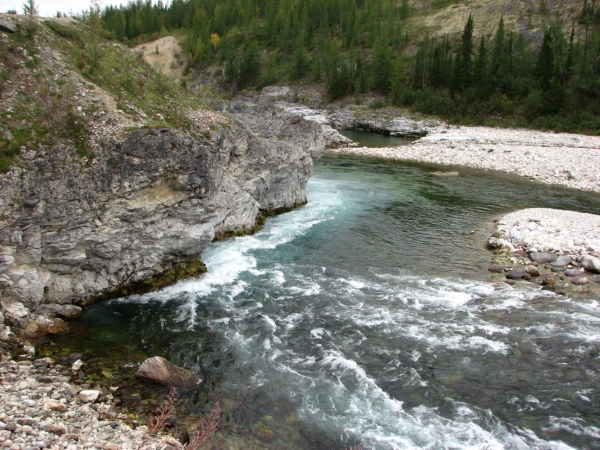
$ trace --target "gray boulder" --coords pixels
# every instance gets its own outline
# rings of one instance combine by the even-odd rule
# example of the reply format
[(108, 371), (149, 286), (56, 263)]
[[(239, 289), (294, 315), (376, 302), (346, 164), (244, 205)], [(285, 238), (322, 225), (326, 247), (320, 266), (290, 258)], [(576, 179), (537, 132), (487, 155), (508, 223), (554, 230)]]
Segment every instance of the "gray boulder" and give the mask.
[(52, 317), (57, 317), (69, 319), (73, 319), (79, 317), (82, 313), (82, 308), (75, 305), (66, 304), (62, 305), (58, 304), (44, 304), (38, 308), (35, 312), (38, 314), (46, 315)]
[(506, 278), (514, 280), (520, 280), (524, 278), (528, 275), (527, 271), (524, 269), (515, 269), (506, 273)]
[(562, 267), (566, 266), (572, 263), (572, 259), (570, 255), (561, 255), (553, 262), (553, 266)]
[(17, 26), (13, 23), (9, 21), (5, 20), (0, 20), (0, 31), (2, 31), (12, 33), (16, 33), (18, 30)]
[(568, 269), (564, 271), (564, 274), (569, 277), (575, 277), (582, 276), (584, 273), (584, 271), (580, 269)]
[(536, 252), (532, 252), (529, 256), (531, 260), (540, 263), (547, 263), (554, 262), (556, 258), (556, 255), (552, 253)]
[(536, 266), (530, 265), (525, 268), (525, 269), (527, 273), (534, 277), (536, 277), (540, 275), (540, 271), (539, 270)]
[(582, 257), (581, 262), (581, 266), (586, 270), (593, 273), (600, 273), (600, 259), (592, 256), (587, 255)]
[(184, 388), (192, 388), (197, 386), (201, 380), (194, 374), (188, 370), (180, 367), (170, 362), (164, 358), (156, 356), (148, 359), (144, 361), (136, 373), (136, 377), (146, 379), (162, 385), (171, 386), (176, 386)]
[(494, 273), (500, 273), (505, 271), (506, 267), (502, 265), (497, 264), (493, 264), (488, 267), (488, 271)]
[(587, 277), (583, 276), (579, 276), (571, 279), (571, 283), (577, 285), (584, 285), (588, 283), (589, 283), (589, 279)]

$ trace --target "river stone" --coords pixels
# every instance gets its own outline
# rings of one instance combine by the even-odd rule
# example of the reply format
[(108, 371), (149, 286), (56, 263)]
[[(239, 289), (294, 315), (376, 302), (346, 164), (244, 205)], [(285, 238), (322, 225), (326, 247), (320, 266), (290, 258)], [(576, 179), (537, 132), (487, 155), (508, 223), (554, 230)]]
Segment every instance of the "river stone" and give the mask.
[(551, 253), (537, 252), (531, 252), (529, 256), (531, 260), (540, 263), (549, 263), (554, 262), (556, 258), (555, 254)]
[(528, 265), (525, 269), (527, 273), (534, 277), (536, 277), (540, 275), (540, 271), (539, 270), (536, 266), (530, 265)]
[(580, 269), (568, 269), (564, 271), (564, 274), (569, 277), (573, 277), (582, 276), (584, 272)]
[(13, 23), (9, 21), (5, 20), (0, 20), (0, 31), (3, 31), (11, 33), (17, 33), (18, 29), (16, 25)]
[(155, 356), (144, 361), (135, 375), (140, 378), (144, 378), (157, 383), (169, 386), (178, 386), (186, 388), (196, 387), (200, 381), (197, 376), (188, 370), (180, 367), (172, 363), (161, 357)]
[(68, 319), (73, 319), (79, 317), (82, 313), (82, 308), (75, 305), (65, 304), (44, 304), (39, 307), (35, 313), (47, 315), (52, 317), (56, 317), (56, 316)]
[(514, 280), (520, 280), (526, 277), (528, 272), (524, 269), (515, 269), (506, 273), (506, 278)]
[(570, 255), (561, 255), (553, 262), (553, 266), (562, 267), (566, 266), (572, 263), (572, 259)]
[(581, 266), (586, 270), (590, 272), (596, 273), (600, 273), (600, 259), (592, 256), (586, 255), (582, 257), (581, 262)]
[(504, 271), (505, 271), (506, 267), (501, 265), (495, 264), (493, 264), (488, 267), (488, 271), (495, 273), (500, 273)]
[(583, 276), (578, 276), (580, 277), (575, 277), (571, 279), (571, 283), (577, 285), (584, 285), (588, 283), (589, 283), (589, 279), (587, 277)]
[(79, 392), (79, 397), (81, 401), (87, 403), (91, 403), (95, 402), (98, 398), (100, 394), (100, 391), (96, 390), (81, 390), (83, 391)]

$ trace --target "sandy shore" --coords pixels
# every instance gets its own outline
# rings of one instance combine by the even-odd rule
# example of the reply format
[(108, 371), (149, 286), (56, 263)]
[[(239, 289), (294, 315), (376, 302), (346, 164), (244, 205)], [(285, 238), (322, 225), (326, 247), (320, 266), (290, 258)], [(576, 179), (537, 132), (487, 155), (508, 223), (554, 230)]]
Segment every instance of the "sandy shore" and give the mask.
[(558, 184), (581, 190), (600, 192), (600, 137), (560, 133), (550, 133), (538, 131), (481, 127), (466, 127), (444, 126), (433, 129), (427, 136), (407, 146), (382, 148), (348, 147), (328, 150), (329, 152), (381, 157), (400, 160), (407, 160), (455, 166), (463, 166), (514, 173), (547, 184)]

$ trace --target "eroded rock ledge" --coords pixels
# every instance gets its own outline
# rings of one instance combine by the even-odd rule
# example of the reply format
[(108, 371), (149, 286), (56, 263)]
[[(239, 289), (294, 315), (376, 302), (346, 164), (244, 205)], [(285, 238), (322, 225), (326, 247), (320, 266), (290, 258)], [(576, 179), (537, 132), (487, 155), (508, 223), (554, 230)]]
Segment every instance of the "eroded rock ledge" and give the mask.
[(81, 304), (102, 297), (126, 293), (136, 286), (147, 290), (203, 271), (199, 256), (215, 237), (251, 232), (265, 214), (294, 207), (306, 203), (305, 186), (324, 147), (321, 126), (290, 113), (277, 113), (271, 108), (232, 104), (227, 115), (212, 113), (211, 122), (216, 123), (202, 140), (172, 129), (145, 128), (129, 133), (121, 140), (109, 139), (96, 153), (91, 163), (81, 158), (72, 146), (39, 148), (26, 168), (16, 168), (0, 177), (0, 283), (3, 317), (9, 325), (34, 332), (60, 324), (61, 314), (45, 305)]

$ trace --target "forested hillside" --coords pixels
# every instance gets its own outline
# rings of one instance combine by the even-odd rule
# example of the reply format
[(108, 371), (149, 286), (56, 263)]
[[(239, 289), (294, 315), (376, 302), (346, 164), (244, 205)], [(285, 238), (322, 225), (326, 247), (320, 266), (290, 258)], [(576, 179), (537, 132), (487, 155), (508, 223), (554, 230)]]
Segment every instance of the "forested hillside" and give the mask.
[[(485, 2), (485, 9), (475, 2), (455, 1), (359, 0), (175, 0), (167, 4), (136, 1), (120, 8), (108, 7), (101, 14), (103, 26), (119, 40), (133, 44), (171, 33), (179, 37), (185, 49), (191, 74), (216, 65), (222, 67), (221, 86), (229, 92), (279, 83), (323, 83), (331, 100), (373, 92), (383, 95), (385, 102), (464, 123), (512, 125), (600, 133), (600, 7), (595, 1), (555, 2), (549, 1), (507, 2), (532, 4), (518, 15), (505, 3)], [(442, 20), (454, 11), (470, 12), (462, 24), (462, 32), (456, 33)], [(478, 27), (478, 12), (485, 20), (486, 28)], [(486, 25), (493, 19), (497, 10), (495, 30)], [(513, 14), (504, 21), (503, 12)], [(433, 27), (431, 17), (438, 17)]]

